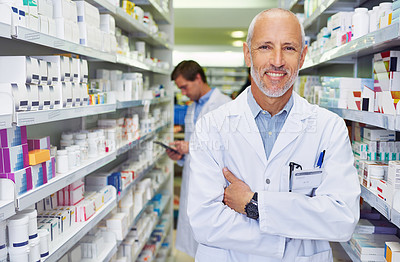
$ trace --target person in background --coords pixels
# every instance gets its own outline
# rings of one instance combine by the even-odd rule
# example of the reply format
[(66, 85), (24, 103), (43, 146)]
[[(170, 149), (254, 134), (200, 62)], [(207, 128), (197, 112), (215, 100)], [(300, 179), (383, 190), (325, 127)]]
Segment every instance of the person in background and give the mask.
[(310, 104), (293, 91), (293, 85), (306, 56), (307, 48), (304, 43), (304, 31), (296, 16), (291, 11), (276, 8), (260, 12), (251, 22), (243, 49), (246, 65), (251, 67), (252, 85), (235, 99), (206, 115), (198, 121), (190, 143), (190, 174), (188, 204), (188, 216), (195, 238), (199, 243), (196, 255), (196, 262), (216, 262), (225, 261), (234, 262), (309, 261), (328, 262), (333, 261), (332, 252), (329, 241), (345, 242), (350, 239), (359, 218), (359, 205), (360, 187), (346, 126), (342, 118), (327, 110)]
[(190, 60), (180, 62), (171, 73), (171, 80), (173, 80), (182, 93), (188, 97), (193, 103), (188, 107), (185, 119), (185, 140), (171, 143), (179, 152), (179, 154), (167, 149), (167, 153), (170, 158), (177, 161), (179, 165), (183, 166), (181, 191), (180, 192), (180, 200), (176, 239), (176, 249), (186, 253), (194, 258), (198, 245), (193, 236), (187, 217), (187, 210), (188, 180), (190, 175), (189, 170), (190, 157), (189, 152), (189, 141), (197, 120), (207, 113), (217, 108), (223, 104), (232, 100), (229, 97), (223, 94), (216, 88), (211, 89), (207, 82), (205, 74), (201, 66), (197, 62)]

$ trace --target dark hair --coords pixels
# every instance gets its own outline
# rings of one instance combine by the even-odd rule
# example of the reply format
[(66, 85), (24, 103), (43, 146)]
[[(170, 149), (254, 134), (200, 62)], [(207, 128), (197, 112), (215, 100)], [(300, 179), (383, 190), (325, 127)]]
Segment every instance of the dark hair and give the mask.
[(196, 78), (197, 74), (200, 74), (201, 78), (204, 83), (207, 83), (207, 81), (203, 68), (196, 62), (192, 60), (185, 60), (181, 62), (176, 66), (171, 74), (171, 80), (175, 80), (180, 76), (189, 81), (194, 81)]

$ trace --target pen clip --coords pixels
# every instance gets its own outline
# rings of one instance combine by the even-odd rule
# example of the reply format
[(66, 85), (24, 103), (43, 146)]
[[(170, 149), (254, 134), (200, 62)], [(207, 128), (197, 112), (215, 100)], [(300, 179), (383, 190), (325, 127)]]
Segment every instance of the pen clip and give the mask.
[(319, 168), (321, 168), (323, 163), (325, 152), (325, 150), (323, 150), (320, 154), (318, 159), (316, 167)]

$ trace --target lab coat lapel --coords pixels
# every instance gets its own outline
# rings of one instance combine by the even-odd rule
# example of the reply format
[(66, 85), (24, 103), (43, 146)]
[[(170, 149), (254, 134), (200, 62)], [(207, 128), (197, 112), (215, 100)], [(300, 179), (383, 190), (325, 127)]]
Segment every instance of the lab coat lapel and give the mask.
[(289, 145), (292, 144), (299, 135), (305, 132), (307, 125), (303, 120), (307, 118), (311, 115), (311, 107), (300, 97), (294, 91), (293, 93), (294, 103), (292, 108), (282, 128), (272, 149), (269, 159), (271, 161), (275, 157), (285, 148)]
[(262, 139), (257, 126), (253, 115), (247, 102), (247, 89), (234, 101), (239, 104), (232, 104), (230, 118), (230, 128), (236, 129), (245, 139), (249, 143), (251, 148), (256, 151), (257, 154), (261, 161), (266, 165), (267, 161)]
[(200, 112), (198, 118), (196, 119), (200, 119), (202, 116), (210, 111), (210, 108), (215, 108), (216, 99), (217, 99), (220, 93), (220, 91), (219, 90), (215, 88), (212, 93), (209, 99), (205, 104)]

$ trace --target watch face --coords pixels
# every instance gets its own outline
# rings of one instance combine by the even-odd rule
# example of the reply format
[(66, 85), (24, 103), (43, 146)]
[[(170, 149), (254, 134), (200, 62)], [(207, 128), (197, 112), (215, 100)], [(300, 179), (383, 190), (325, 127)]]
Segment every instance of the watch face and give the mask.
[(247, 217), (254, 219), (258, 219), (259, 215), (258, 209), (257, 205), (256, 205), (252, 202), (251, 202), (247, 204), (245, 208), (245, 211), (247, 215)]

